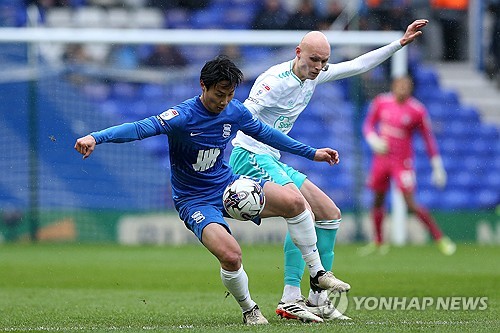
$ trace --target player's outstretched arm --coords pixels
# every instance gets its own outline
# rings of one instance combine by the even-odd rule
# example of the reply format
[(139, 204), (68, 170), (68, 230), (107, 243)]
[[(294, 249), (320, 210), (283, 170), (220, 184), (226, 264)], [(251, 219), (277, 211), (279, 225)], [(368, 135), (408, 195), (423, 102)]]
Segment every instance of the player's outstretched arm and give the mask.
[(339, 163), (340, 159), (339, 160), (339, 155), (337, 151), (330, 148), (320, 148), (322, 149), (317, 149), (314, 157), (314, 161), (325, 162), (329, 163), (330, 165), (334, 165)]
[(74, 147), (77, 151), (83, 155), (83, 159), (85, 159), (90, 156), (94, 150), (96, 145), (96, 142), (94, 137), (90, 135), (85, 136), (78, 139), (77, 140)]
[(428, 20), (426, 19), (419, 19), (417, 20), (416, 20), (408, 26), (406, 31), (404, 35), (400, 40), (401, 45), (404, 46), (412, 42), (423, 33), (420, 29), (424, 27), (428, 24)]

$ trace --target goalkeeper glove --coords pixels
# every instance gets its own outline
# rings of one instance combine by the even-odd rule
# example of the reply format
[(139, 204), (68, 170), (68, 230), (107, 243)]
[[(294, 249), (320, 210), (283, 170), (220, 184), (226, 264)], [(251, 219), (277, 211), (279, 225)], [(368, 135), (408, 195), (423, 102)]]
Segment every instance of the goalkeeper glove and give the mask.
[(432, 174), (431, 179), (433, 183), (433, 184), (439, 188), (444, 188), (446, 185), (447, 179), (447, 175), (445, 169), (444, 169), (442, 160), (440, 156), (437, 155), (431, 158)]
[(384, 154), (387, 152), (388, 148), (387, 143), (385, 139), (379, 137), (376, 133), (372, 132), (367, 135), (366, 139), (373, 152), (374, 152), (378, 154)]

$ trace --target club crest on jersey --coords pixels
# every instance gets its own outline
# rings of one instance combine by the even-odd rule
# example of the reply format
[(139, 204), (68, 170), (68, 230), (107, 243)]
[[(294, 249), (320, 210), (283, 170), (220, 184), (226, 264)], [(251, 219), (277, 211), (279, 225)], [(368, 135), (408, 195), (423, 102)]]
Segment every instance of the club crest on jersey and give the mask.
[(231, 134), (231, 124), (224, 124), (223, 127), (223, 136), (224, 138), (228, 138)]
[(292, 126), (292, 124), (289, 117), (281, 116), (277, 118), (274, 124), (274, 128), (279, 129), (277, 130), (284, 131), (290, 129)]
[(160, 118), (166, 121), (171, 119), (179, 115), (178, 111), (174, 109), (169, 109), (160, 114)]

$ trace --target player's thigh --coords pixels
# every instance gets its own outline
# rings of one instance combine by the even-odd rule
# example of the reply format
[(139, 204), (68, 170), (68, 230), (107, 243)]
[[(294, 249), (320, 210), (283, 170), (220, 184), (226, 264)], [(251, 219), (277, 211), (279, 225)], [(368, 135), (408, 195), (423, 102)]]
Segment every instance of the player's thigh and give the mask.
[(410, 168), (406, 168), (401, 166), (395, 168), (393, 172), (393, 176), (396, 182), (397, 187), (404, 193), (411, 193), (414, 191), (416, 184), (416, 175), (414, 170)]
[(322, 190), (309, 180), (307, 178), (300, 189), (300, 190), (310, 206), (315, 216), (315, 220), (337, 220), (341, 218), (340, 209), (336, 205), (333, 200), (326, 195)]
[(261, 214), (262, 218), (268, 217), (281, 216), (287, 218), (294, 217), (303, 212), (306, 208), (306, 201), (300, 192), (291, 188), (292, 184), (289, 186), (282, 186), (269, 181), (264, 184), (264, 191), (266, 199), (266, 203), (264, 209)]
[(376, 192), (385, 192), (389, 189), (391, 176), (392, 176), (391, 171), (391, 163), (385, 158), (379, 158), (375, 157), (372, 163), (367, 182), (367, 186)]

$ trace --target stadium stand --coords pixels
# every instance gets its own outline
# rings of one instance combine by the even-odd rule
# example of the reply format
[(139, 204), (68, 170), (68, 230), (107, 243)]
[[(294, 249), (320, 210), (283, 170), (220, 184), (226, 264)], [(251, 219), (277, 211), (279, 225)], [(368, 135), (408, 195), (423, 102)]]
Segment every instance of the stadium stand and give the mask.
[[(80, 207), (95, 208), (144, 209), (172, 207), (169, 191), (168, 146), (165, 138), (155, 138), (123, 148), (102, 148), (101, 153), (86, 161), (84, 169), (72, 149), (72, 141), (88, 128), (95, 129), (160, 113), (164, 109), (198, 93), (199, 89), (196, 74), (166, 83), (143, 82), (123, 83), (104, 80), (87, 85), (80, 85), (53, 77), (43, 78), (39, 85), (39, 112), (44, 116), (39, 135), (42, 142), (53, 133), (58, 133), (57, 142), (39, 154), (42, 206), (53, 207), (63, 199)], [(438, 72), (434, 68), (418, 62), (412, 63), (411, 72), (415, 80), (415, 95), (428, 107), (448, 175), (449, 183), (444, 193), (435, 189), (430, 182), (431, 169), (427, 159), (417, 158), (418, 181), (420, 185), (417, 199), (430, 208), (450, 210), (492, 208), (500, 202), (500, 148), (498, 127), (483, 122), (476, 107), (462, 104), (458, 92), (441, 85)], [(283, 160), (306, 173), (334, 199), (344, 212), (354, 209), (360, 197), (364, 208), (368, 207), (369, 195), (363, 188), (370, 152), (360, 135), (360, 120), (366, 110), (366, 104), (359, 111), (350, 97), (353, 83), (347, 79), (319, 86), (309, 106), (290, 135), (314, 146), (332, 146), (340, 152), (341, 164), (332, 168), (285, 154)], [(211, 7), (191, 13), (181, 8), (162, 12), (155, 8), (140, 9), (83, 7), (79, 8), (52, 8), (46, 13), (45, 22), (48, 26), (100, 26), (117, 27), (220, 28), (233, 29), (248, 28), (256, 7), (253, 1), (231, 0), (224, 3), (224, 11), (221, 11), (221, 1), (214, 1)], [(16, 97), (28, 89), (27, 83), (2, 83), (0, 93), (0, 125), (9, 136), (9, 146), (24, 147), (17, 154), (26, 160), (28, 154), (27, 129), (26, 101)], [(28, 194), (18, 189), (27, 187), (27, 164), (15, 165), (15, 177), (0, 179), (0, 205), (26, 203)], [(219, 53), (219, 48), (186, 46), (181, 48), (191, 64), (198, 68), (205, 60)], [(241, 51), (246, 60), (272, 58), (275, 51), (261, 47), (243, 47)], [(9, 62), (16, 61), (16, 46), (1, 46), (14, 49), (8, 53), (1, 51), (0, 59)], [(236, 97), (243, 100), (251, 87), (250, 80), (238, 88)], [(415, 141), (415, 153), (420, 156), (425, 154), (425, 148), (421, 139)], [(65, 91), (67, 95), (63, 103), (54, 96), (54, 91)], [(2, 25), (17, 25), (19, 20), (2, 18)], [(77, 104), (85, 106), (69, 115), (68, 110)], [(2, 167), (11, 167), (6, 161), (2, 161)], [(117, 164), (129, 166), (126, 168), (114, 168)], [(11, 0), (13, 7), (18, 8), (18, 2)], [(92, 175), (93, 181), (87, 182), (88, 173)], [(55, 147), (62, 141), (67, 147)], [(136, 155), (138, 161), (131, 160), (130, 155)], [(12, 113), (13, 108), (21, 113)]]

